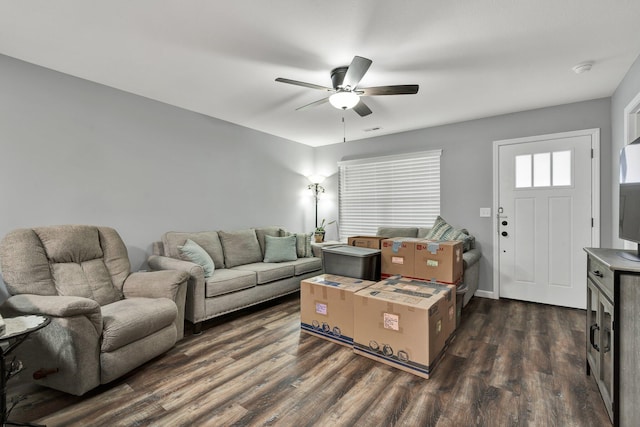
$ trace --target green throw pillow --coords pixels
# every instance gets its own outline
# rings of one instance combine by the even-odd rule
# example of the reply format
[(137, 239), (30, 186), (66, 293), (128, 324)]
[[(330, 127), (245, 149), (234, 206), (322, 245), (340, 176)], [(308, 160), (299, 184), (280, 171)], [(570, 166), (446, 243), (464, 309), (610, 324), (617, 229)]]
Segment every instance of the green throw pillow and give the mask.
[(188, 260), (203, 267), (205, 277), (207, 278), (212, 276), (215, 269), (215, 266), (213, 261), (207, 252), (199, 245), (190, 239), (188, 239), (183, 246), (178, 246), (180, 253)]
[(314, 256), (311, 244), (311, 240), (313, 233), (296, 233), (286, 232), (284, 236), (295, 236), (297, 240), (296, 241), (296, 246), (297, 258), (301, 258), (312, 257)]
[(431, 240), (450, 241), (456, 240), (463, 242), (463, 246), (465, 251), (470, 249), (471, 241), (471, 237), (463, 231), (455, 228), (446, 222), (442, 217), (438, 216), (433, 226), (426, 235), (425, 239)]
[(295, 235), (284, 237), (276, 237), (265, 235), (265, 251), (264, 262), (273, 263), (288, 261), (295, 261), (297, 258), (296, 243), (297, 239)]

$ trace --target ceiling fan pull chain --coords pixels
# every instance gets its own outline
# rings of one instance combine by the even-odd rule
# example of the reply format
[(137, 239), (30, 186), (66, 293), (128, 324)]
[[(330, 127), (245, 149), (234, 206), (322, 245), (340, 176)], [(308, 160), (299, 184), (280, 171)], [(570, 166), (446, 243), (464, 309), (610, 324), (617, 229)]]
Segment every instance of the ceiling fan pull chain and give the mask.
[(345, 120), (343, 115), (342, 119), (343, 127), (343, 142), (347, 143), (346, 142), (346, 125)]

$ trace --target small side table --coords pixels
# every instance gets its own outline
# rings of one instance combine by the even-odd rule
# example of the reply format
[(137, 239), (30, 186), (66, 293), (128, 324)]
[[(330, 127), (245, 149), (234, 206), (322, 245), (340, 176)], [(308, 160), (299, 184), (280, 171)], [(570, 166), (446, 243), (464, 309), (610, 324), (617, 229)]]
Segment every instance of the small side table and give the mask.
[(6, 400), (7, 395), (6, 390), (7, 381), (22, 370), (21, 363), (16, 366), (11, 366), (8, 370), (6, 364), (6, 357), (28, 337), (32, 333), (44, 327), (50, 323), (50, 318), (45, 316), (35, 315), (25, 315), (12, 318), (5, 318), (4, 320), (6, 327), (4, 334), (0, 335), (0, 376), (1, 388), (0, 407), (1, 426), (9, 425), (24, 426), (42, 426), (37, 424), (14, 422), (8, 420), (9, 412)]
[(338, 246), (347, 245), (347, 243), (338, 241), (325, 241), (321, 243), (319, 243), (311, 242), (312, 250), (313, 253), (315, 257), (323, 258), (322, 257), (322, 249), (325, 247)]

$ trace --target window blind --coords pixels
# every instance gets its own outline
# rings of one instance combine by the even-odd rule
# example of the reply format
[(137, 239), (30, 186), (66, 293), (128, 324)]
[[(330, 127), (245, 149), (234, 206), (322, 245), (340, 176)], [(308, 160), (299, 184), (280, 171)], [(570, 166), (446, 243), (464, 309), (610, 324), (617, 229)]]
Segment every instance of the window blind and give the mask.
[(341, 238), (358, 235), (375, 235), (378, 227), (406, 226), (431, 227), (440, 212), (440, 159), (442, 150), (434, 150), (397, 156), (388, 156), (339, 162), (339, 232)]

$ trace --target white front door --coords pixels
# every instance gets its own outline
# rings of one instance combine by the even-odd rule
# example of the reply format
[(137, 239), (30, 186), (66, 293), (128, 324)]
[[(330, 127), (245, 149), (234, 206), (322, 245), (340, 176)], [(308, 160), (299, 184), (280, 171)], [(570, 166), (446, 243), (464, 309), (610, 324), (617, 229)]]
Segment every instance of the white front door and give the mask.
[(586, 256), (582, 248), (593, 246), (592, 225), (594, 216), (592, 212), (592, 149), (598, 133), (575, 132), (515, 140), (497, 142), (498, 200), (497, 224), (496, 229), (498, 234), (499, 292), (500, 297), (586, 309)]

